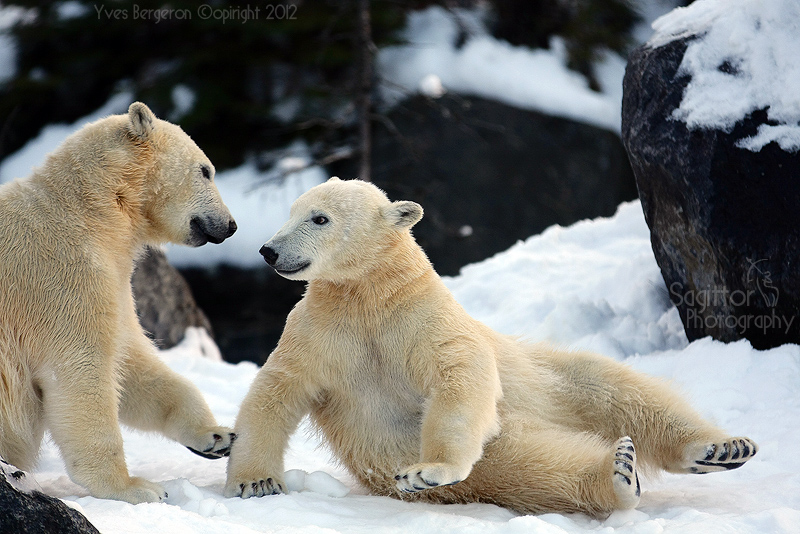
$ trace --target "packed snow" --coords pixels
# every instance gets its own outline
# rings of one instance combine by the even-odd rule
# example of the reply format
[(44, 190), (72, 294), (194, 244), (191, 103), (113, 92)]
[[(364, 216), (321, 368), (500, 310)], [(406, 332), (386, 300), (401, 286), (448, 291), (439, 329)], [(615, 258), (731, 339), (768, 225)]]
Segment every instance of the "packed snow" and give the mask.
[[(800, 385), (800, 348), (792, 344), (760, 353), (745, 342), (725, 344), (707, 339), (687, 343), (676, 310), (668, 302), (666, 289), (650, 249), (649, 236), (638, 201), (622, 205), (613, 218), (581, 222), (567, 228), (553, 227), (484, 262), (466, 267), (459, 276), (444, 280), (468, 312), (500, 331), (534, 340), (550, 340), (562, 346), (595, 350), (625, 362), (639, 370), (671, 380), (690, 398), (699, 411), (733, 434), (750, 436), (760, 445), (759, 455), (739, 470), (705, 475), (668, 475), (642, 480), (643, 492), (640, 507), (599, 520), (580, 515), (521, 516), (489, 504), (451, 505), (414, 504), (367, 494), (334, 460), (306, 421), (292, 438), (286, 458), (290, 494), (245, 500), (223, 498), (226, 460), (206, 461), (177, 444), (155, 435), (124, 430), (126, 457), (131, 473), (162, 483), (169, 495), (165, 503), (136, 505), (94, 498), (69, 480), (54, 444), (45, 444), (39, 468), (33, 474), (42, 488), (79, 508), (103, 533), (243, 533), (266, 532), (346, 533), (443, 532), (464, 533), (631, 533), (636, 534), (729, 532), (761, 534), (800, 532)], [(233, 365), (200, 357), (209, 339), (191, 334), (179, 347), (160, 353), (169, 366), (198, 385), (219, 421), (230, 426), (258, 368), (252, 362)]]
[(678, 38), (696, 35), (689, 43), (679, 73), (691, 77), (680, 104), (672, 116), (686, 123), (691, 129), (710, 128), (730, 131), (736, 123), (755, 111), (766, 109), (771, 124), (762, 125), (756, 135), (740, 141), (739, 146), (757, 152), (768, 143), (776, 141), (783, 150), (794, 152), (800, 149), (800, 64), (797, 60), (800, 55), (800, 4), (795, 0), (699, 0), (687, 7), (674, 10), (653, 22), (655, 34), (649, 42), (651, 46), (659, 46)]

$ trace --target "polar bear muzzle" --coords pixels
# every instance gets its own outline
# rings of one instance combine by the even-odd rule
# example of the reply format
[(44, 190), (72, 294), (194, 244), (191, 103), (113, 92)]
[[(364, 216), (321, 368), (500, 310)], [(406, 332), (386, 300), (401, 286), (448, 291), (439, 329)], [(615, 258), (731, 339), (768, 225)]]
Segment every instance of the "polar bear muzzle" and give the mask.
[(190, 232), (186, 244), (190, 246), (197, 247), (201, 246), (209, 242), (216, 244), (222, 243), (226, 239), (234, 234), (237, 229), (237, 224), (231, 217), (226, 220), (204, 217), (196, 217), (191, 218), (190, 225)]
[(274, 268), (277, 273), (286, 277), (300, 272), (310, 266), (311, 262), (307, 260), (301, 260), (297, 257), (292, 261), (287, 261), (273, 248), (265, 244), (259, 251), (269, 265)]

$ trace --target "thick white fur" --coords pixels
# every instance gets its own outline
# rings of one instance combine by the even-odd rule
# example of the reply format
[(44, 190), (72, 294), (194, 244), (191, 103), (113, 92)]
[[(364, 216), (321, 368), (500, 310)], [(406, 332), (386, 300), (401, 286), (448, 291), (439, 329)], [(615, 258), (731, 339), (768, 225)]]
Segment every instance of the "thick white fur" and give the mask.
[(281, 340), (257, 376), (242, 405), (235, 426), (238, 438), (232, 449), (225, 492), (227, 496), (256, 496), (283, 491), (283, 456), (289, 436), (308, 413), (342, 463), (375, 494), (440, 502), (491, 502), (523, 513), (578, 512), (601, 515), (639, 503), (637, 465), (677, 472), (691, 472), (697, 458), (707, 458), (710, 444), (726, 442), (728, 435), (703, 420), (679, 396), (656, 379), (644, 376), (606, 357), (526, 344), (497, 333), (467, 315), (441, 281), (408, 229), (422, 217), (422, 207), (412, 202), (390, 202), (378, 188), (363, 182), (332, 179), (301, 196), (292, 207), (290, 221), (261, 249), (266, 259), (286, 278), (310, 280), (304, 297), (290, 313)]
[(226, 238), (236, 227), (213, 182), (213, 167), (204, 154), (179, 127), (157, 119), (143, 103), (133, 103), (128, 114), (107, 117), (88, 125), (65, 140), (31, 176), (0, 186), (0, 456), (23, 469), (30, 469), (35, 463), (44, 430), (49, 429), (62, 454), (71, 478), (96, 496), (134, 502), (158, 501), (166, 495), (159, 485), (128, 475), (118, 421), (140, 429), (157, 431), (193, 449), (213, 456), (230, 448), (231, 430), (218, 425), (197, 388), (162, 364), (138, 322), (129, 282), (135, 259), (143, 245), (168, 241), (193, 245)]

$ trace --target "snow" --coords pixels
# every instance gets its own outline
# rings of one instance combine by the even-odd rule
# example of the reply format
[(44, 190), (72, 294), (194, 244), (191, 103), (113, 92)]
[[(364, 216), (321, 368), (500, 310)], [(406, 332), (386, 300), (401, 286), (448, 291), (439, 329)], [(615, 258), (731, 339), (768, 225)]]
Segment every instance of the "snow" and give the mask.
[[(522, 46), (515, 46), (490, 36), (483, 22), (484, 10), (455, 9), (458, 20), (438, 5), (410, 14), (401, 36), (406, 44), (382, 48), (377, 55), (378, 72), (382, 81), (381, 90), (382, 99), (390, 106), (416, 90), (427, 95), (432, 75), (439, 79), (435, 93), (442, 94), (444, 90), (493, 99), (510, 105), (577, 120), (615, 131), (620, 130), (621, 86), (625, 62), (615, 54), (609, 53), (599, 67), (603, 72), (603, 92), (599, 93), (591, 90), (585, 77), (566, 68), (566, 50), (562, 40), (555, 38), (548, 50), (532, 49)], [(462, 47), (458, 48), (459, 22), (467, 29), (468, 37)]]
[(196, 94), (191, 88), (183, 84), (178, 84), (173, 87), (171, 94), (171, 98), (174, 107), (168, 119), (173, 122), (177, 122), (185, 115), (193, 109), (196, 99)]
[[(609, 533), (642, 534), (731, 532), (761, 534), (800, 532), (800, 456), (795, 448), (800, 438), (800, 347), (791, 344), (764, 352), (754, 350), (747, 341), (725, 344), (705, 338), (688, 344), (650, 250), (648, 233), (638, 201), (621, 205), (614, 218), (583, 221), (567, 228), (553, 227), (445, 281), (468, 312), (502, 332), (605, 353), (642, 371), (669, 379), (687, 395), (699, 411), (735, 435), (748, 435), (760, 445), (759, 455), (739, 470), (702, 476), (666, 474), (658, 478), (643, 478), (641, 503), (635, 511), (616, 512), (602, 521), (579, 515), (521, 516), (489, 504), (451, 505), (414, 504), (367, 494), (335, 461), (305, 420), (291, 439), (286, 458), (290, 493), (250, 500), (223, 498), (226, 460), (208, 461), (159, 436), (124, 430), (126, 460), (132, 473), (162, 483), (169, 495), (165, 503), (136, 505), (93, 498), (68, 478), (55, 446), (48, 441), (43, 449), (39, 468), (33, 474), (43, 489), (75, 505), (104, 533), (147, 533), (157, 531), (175, 533), (370, 533), (423, 532), (499, 534), (536, 533)], [(170, 367), (198, 385), (221, 424), (233, 424), (239, 405), (258, 369), (253, 363), (229, 364), (200, 357), (196, 338), (160, 354)]]
[(32, 21), (34, 16), (35, 11), (18, 6), (6, 6), (0, 5), (0, 85), (13, 78), (16, 74), (16, 60), (17, 46), (15, 40), (7, 33), (14, 25), (19, 23), (23, 24)]
[(795, 0), (699, 0), (687, 7), (677, 9), (653, 22), (655, 34), (649, 42), (654, 48), (681, 37), (697, 35), (689, 44), (680, 67), (679, 74), (692, 76), (679, 107), (672, 116), (686, 123), (690, 129), (711, 128), (730, 132), (736, 123), (755, 111), (767, 109), (768, 118), (776, 124), (763, 125), (756, 135), (742, 140), (738, 146), (757, 152), (768, 143), (775, 142), (784, 150), (794, 152), (800, 149), (800, 93), (796, 90), (800, 83), (800, 64), (796, 61), (800, 53), (800, 4)]

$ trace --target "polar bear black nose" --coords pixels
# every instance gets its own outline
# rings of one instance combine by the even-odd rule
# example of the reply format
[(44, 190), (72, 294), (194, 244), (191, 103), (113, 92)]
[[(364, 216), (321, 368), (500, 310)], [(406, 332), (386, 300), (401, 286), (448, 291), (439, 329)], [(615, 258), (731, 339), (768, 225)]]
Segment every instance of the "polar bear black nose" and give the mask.
[(231, 219), (229, 223), (228, 233), (227, 237), (231, 236), (235, 233), (238, 228), (238, 226), (235, 220)]
[(264, 258), (267, 263), (271, 266), (274, 266), (278, 259), (279, 255), (278, 253), (274, 251), (271, 247), (265, 245), (260, 248), (260, 253)]

